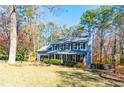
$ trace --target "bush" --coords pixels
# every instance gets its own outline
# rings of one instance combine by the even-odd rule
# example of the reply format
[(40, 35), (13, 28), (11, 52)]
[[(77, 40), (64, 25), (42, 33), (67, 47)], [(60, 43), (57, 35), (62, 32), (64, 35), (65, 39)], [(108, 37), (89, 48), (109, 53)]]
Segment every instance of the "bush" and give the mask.
[(36, 57), (32, 56), (29, 58), (28, 57), (28, 62), (35, 62), (37, 60)]
[(63, 65), (70, 67), (83, 68), (84, 66), (84, 64), (80, 62), (64, 62)]
[(16, 61), (25, 61), (26, 60), (23, 56), (19, 55), (16, 56)]
[(78, 63), (76, 62), (64, 62), (65, 67), (66, 66), (73, 67)]
[(49, 59), (48, 58), (44, 58), (43, 61), (44, 63), (49, 64)]
[(79, 62), (78, 62), (73, 66), (79, 68), (83, 68), (84, 66), (84, 64)]
[(57, 59), (52, 59), (44, 58), (43, 62), (47, 64), (60, 65), (61, 64), (61, 60)]
[(121, 58), (120, 61), (120, 65), (124, 65), (124, 58)]
[(0, 60), (8, 60), (8, 56), (6, 55), (0, 55)]
[(50, 59), (50, 64), (59, 65), (61, 64), (61, 60), (57, 59)]

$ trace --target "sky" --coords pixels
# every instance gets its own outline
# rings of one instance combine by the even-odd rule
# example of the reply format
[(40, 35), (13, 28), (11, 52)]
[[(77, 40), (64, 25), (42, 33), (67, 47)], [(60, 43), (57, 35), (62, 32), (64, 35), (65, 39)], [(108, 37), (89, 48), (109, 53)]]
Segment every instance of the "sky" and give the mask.
[(100, 6), (92, 5), (65, 5), (61, 6), (58, 6), (55, 8), (54, 9), (51, 13), (48, 8), (44, 7), (41, 7), (40, 9), (40, 13), (42, 13), (42, 18), (41, 16), (39, 20), (43, 22), (47, 23), (51, 21), (56, 23), (57, 24), (61, 26), (63, 25), (72, 26), (80, 23), (80, 18), (84, 11), (85, 13), (85, 11), (90, 9), (94, 9)]

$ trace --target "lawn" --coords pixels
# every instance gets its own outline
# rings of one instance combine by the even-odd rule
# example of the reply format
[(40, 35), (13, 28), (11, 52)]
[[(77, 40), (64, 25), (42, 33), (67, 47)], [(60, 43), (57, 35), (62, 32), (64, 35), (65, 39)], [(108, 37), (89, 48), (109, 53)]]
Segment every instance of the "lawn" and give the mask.
[(114, 81), (102, 78), (98, 75), (94, 73), (86, 71), (81, 70), (83, 69), (70, 68), (61, 66), (57, 66), (51, 65), (51, 66), (27, 65), (17, 64), (19, 65), (9, 65), (5, 63), (1, 63), (0, 66), (0, 86), (4, 86), (9, 87), (9, 86), (14, 87), (18, 86), (21, 87), (53, 87), (57, 86), (58, 87), (65, 87), (78, 86), (76, 87), (91, 86), (124, 86), (124, 83)]

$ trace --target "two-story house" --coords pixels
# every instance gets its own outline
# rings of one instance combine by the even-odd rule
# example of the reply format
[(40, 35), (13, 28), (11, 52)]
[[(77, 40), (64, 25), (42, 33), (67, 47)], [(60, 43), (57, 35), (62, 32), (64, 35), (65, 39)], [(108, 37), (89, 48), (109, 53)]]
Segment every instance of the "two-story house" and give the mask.
[(89, 39), (89, 35), (88, 33), (84, 33), (79, 37), (73, 38), (69, 38), (59, 39), (52, 43), (48, 46), (45, 46), (37, 51), (37, 57), (38, 61), (39, 61), (46, 57), (50, 59), (60, 59), (62, 63), (63, 62), (81, 62), (81, 61), (85, 56), (86, 60), (86, 64), (91, 64), (90, 58), (91, 60), (90, 54), (91, 52), (89, 44), (88, 46)]

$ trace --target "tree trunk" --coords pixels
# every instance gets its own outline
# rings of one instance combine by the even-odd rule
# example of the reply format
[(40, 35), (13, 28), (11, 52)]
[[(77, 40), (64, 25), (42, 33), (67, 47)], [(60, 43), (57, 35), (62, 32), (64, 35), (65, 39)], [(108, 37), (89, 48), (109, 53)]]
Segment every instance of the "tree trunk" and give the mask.
[(114, 73), (116, 73), (116, 61), (115, 57), (116, 53), (116, 35), (115, 33), (114, 42), (112, 53), (112, 60), (114, 68)]
[(100, 44), (100, 63), (102, 63), (102, 55), (103, 43), (103, 29), (100, 33), (100, 39), (101, 37)]
[(8, 63), (10, 64), (14, 64), (16, 59), (16, 53), (17, 39), (17, 29), (16, 16), (15, 6), (13, 6), (15, 5), (11, 6), (12, 10), (10, 17), (10, 22), (11, 20), (10, 27), (11, 28), (10, 35), (10, 44), (9, 57)]
[(122, 41), (124, 40), (122, 39), (120, 39), (119, 47), (120, 45), (119, 49), (120, 47), (120, 64), (123, 64), (124, 62), (123, 63), (124, 59), (124, 51), (123, 53), (124, 50), (123, 45), (124, 45)]
[(107, 58), (108, 58), (106, 48), (107, 47), (103, 46), (104, 50), (104, 59), (105, 63), (108, 63)]

